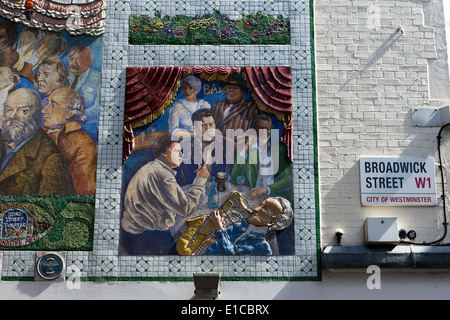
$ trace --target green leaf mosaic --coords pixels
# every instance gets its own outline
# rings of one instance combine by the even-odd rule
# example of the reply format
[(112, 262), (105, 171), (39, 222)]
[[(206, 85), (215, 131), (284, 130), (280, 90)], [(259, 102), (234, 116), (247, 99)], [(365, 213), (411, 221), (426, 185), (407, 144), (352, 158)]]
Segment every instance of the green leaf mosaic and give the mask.
[[(53, 197), (10, 197), (0, 197), (0, 221), (2, 221), (2, 240), (0, 242), (0, 250), (7, 250), (91, 250), (93, 244), (92, 231), (94, 227), (94, 219), (95, 205), (93, 196)], [(25, 230), (19, 230), (16, 226), (7, 233), (6, 221), (8, 213), (12, 210), (19, 210), (19, 212), (26, 212), (28, 220), (34, 224)]]

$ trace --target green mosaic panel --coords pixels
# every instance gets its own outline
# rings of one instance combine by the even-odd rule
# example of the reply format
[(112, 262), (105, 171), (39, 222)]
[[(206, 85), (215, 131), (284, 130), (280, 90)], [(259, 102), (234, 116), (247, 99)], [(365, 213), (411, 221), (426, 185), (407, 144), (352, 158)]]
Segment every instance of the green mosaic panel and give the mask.
[[(94, 196), (48, 197), (0, 197), (0, 221), (2, 221), (2, 238), (0, 241), (0, 250), (91, 250), (93, 245), (93, 235), (95, 208)], [(22, 224), (18, 223), (19, 218), (24, 220)], [(20, 213), (23, 217), (18, 216)]]
[[(99, 129), (99, 148), (95, 204), (95, 219), (93, 225), (93, 237), (84, 250), (67, 249), (67, 278), (85, 281), (191, 281), (193, 272), (220, 272), (222, 281), (316, 281), (321, 279), (320, 260), (320, 242), (315, 93), (313, 0), (292, 0), (280, 1), (260, 0), (222, 1), (214, 0), (192, 1), (170, 0), (112, 0), (107, 3), (106, 31), (103, 42), (102, 88)], [(294, 164), (293, 168), (295, 217), (295, 256), (253, 256), (245, 257), (223, 256), (218, 257), (206, 256), (175, 257), (171, 256), (119, 256), (119, 242), (122, 172), (122, 145), (125, 72), (128, 66), (210, 66), (214, 67), (271, 66), (291, 66), (292, 78), (294, 129)], [(160, 12), (159, 18), (183, 16), (190, 20), (203, 19), (217, 12), (237, 21), (252, 14), (259, 13), (278, 19), (282, 17), (288, 24), (286, 29), (288, 41), (280, 44), (244, 44), (240, 42), (225, 45), (221, 43), (190, 45), (174, 43), (130, 45), (130, 16), (155, 18), (155, 12)], [(2, 281), (34, 280), (35, 248), (27, 251), (3, 251)], [(161, 38), (165, 41), (176, 41), (175, 35), (167, 39), (161, 27)], [(55, 240), (62, 236), (61, 228), (55, 234)], [(218, 20), (217, 25), (223, 29), (227, 25)], [(141, 28), (140, 33), (146, 37), (145, 29)], [(211, 32), (207, 28), (195, 30)]]

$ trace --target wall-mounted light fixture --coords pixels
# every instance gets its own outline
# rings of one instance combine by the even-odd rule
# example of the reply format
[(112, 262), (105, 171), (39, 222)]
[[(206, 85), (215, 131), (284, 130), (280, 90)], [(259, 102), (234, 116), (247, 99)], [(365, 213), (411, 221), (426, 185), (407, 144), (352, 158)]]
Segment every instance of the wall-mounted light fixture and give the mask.
[(208, 299), (216, 299), (220, 293), (220, 273), (193, 273), (193, 279), (195, 288), (194, 292), (197, 298)]
[(409, 238), (407, 239), (413, 240), (415, 239), (417, 234), (416, 234), (415, 230), (412, 230), (408, 231), (408, 232), (406, 236)]
[(340, 246), (341, 244), (342, 238), (344, 233), (342, 229), (340, 229), (340, 228), (336, 230), (335, 233), (337, 240), (338, 245)]
[(400, 229), (398, 233), (398, 235), (401, 240), (405, 239), (407, 235), (407, 231), (404, 229)]

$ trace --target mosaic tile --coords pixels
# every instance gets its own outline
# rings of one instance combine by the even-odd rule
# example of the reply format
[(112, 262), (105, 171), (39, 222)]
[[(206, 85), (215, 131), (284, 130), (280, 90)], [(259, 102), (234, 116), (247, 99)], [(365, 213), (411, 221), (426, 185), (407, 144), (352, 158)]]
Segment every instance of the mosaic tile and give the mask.
[[(29, 131), (34, 135), (9, 136), (4, 135), (0, 144), (3, 151), (5, 140), (13, 139), (19, 146), (2, 159), (0, 191), (0, 250), (87, 250), (92, 247), (92, 231), (94, 215), (97, 145), (102, 58), (102, 37), (75, 37), (65, 31), (58, 33), (32, 29), (0, 19), (2, 27), (9, 30), (8, 44), (1, 51), (2, 68), (9, 70), (18, 76), (12, 85), (8, 97), (8, 110), (4, 110), (3, 101), (1, 107), (2, 114), (8, 119), (11, 110), (18, 107), (25, 99), (29, 105), (35, 120), (20, 119), (30, 123)], [(66, 112), (70, 108), (78, 111), (77, 116), (67, 116), (65, 121), (56, 120), (59, 114)], [(80, 147), (89, 150), (87, 158), (77, 152)], [(60, 81), (52, 81), (47, 77), (58, 73)], [(50, 101), (55, 101), (63, 107), (57, 110)], [(55, 148), (50, 147), (49, 143), (55, 143)], [(29, 39), (28, 43), (22, 39)]]
[[(210, 45), (263, 44), (278, 44), (285, 45), (289, 44), (289, 19), (279, 16), (275, 17), (265, 14), (260, 11), (254, 14), (243, 16), (236, 20), (231, 18), (227, 15), (215, 10), (212, 14), (209, 13), (202, 16), (198, 14), (192, 17), (184, 15), (171, 16), (161, 16), (160, 11), (155, 11), (152, 16), (148, 15), (130, 15), (129, 26), (129, 44), (134, 45)], [(176, 12), (181, 13), (185, 12), (186, 7), (183, 1), (175, 3)], [(235, 3), (234, 8), (241, 12), (245, 10), (245, 2), (239, 1)]]
[[(311, 19), (312, 1), (304, 0), (271, 1), (267, 0), (237, 1), (208, 0), (204, 1), (158, 0), (133, 1), (129, 0), (113, 0), (108, 3), (103, 51), (102, 88), (99, 127), (99, 143), (94, 228), (91, 251), (68, 251), (68, 260), (72, 274), (79, 274), (86, 279), (103, 281), (152, 279), (156, 280), (169, 279), (174, 280), (191, 278), (194, 272), (219, 272), (223, 279), (256, 281), (261, 278), (273, 280), (320, 280), (318, 218), (317, 195), (315, 191), (316, 178), (315, 163), (315, 132), (314, 114), (315, 110), (311, 29), (312, 23)], [(212, 256), (124, 256), (119, 254), (120, 223), (122, 202), (121, 195), (123, 178), (122, 161), (122, 143), (124, 111), (126, 70), (128, 66), (182, 67), (205, 66), (211, 67), (286, 66), (292, 68), (292, 89), (294, 128), (294, 164), (295, 228), (295, 255), (262, 257)], [(264, 15), (285, 18), (289, 23), (289, 41), (283, 45), (271, 44), (261, 44), (257, 45), (238, 43), (222, 46), (200, 43), (194, 46), (176, 43), (129, 45), (130, 15), (155, 17), (155, 13), (159, 12), (161, 18), (182, 16), (195, 21), (195, 15), (202, 17), (219, 12), (236, 21), (259, 11)], [(4, 251), (2, 279), (28, 279), (34, 276), (34, 251)], [(141, 35), (147, 35), (141, 27)], [(175, 40), (175, 33), (170, 39)]]

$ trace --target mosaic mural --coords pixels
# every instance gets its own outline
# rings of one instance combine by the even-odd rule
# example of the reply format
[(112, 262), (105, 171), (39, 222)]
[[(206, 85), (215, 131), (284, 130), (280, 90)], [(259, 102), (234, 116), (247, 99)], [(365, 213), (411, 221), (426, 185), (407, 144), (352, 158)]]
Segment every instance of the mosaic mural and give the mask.
[[(106, 1), (80, 0), (74, 7), (71, 0), (36, 0), (31, 22), (22, 14), (24, 1), (0, 0), (0, 15), (15, 23), (18, 31), (9, 52), (19, 50), (17, 37), (25, 28), (53, 31), (67, 40), (67, 49), (58, 56), (69, 70), (68, 49), (79, 44), (90, 47), (95, 58), (91, 68), (102, 72), (100, 108), (97, 142), (98, 150), (95, 195), (81, 195), (66, 188), (57, 188), (63, 195), (4, 194), (0, 196), (0, 218), (4, 227), (2, 281), (34, 280), (37, 250), (67, 250), (67, 278), (91, 281), (187, 281), (196, 272), (220, 272), (222, 280), (320, 280), (320, 246), (316, 132), (314, 74), (313, 4), (312, 0), (271, 1), (267, 0), (216, 1), (152, 0), (139, 1), (117, 0)], [(188, 198), (197, 191), (201, 196), (197, 206), (181, 206), (190, 214), (169, 213), (157, 216), (154, 225), (169, 227), (165, 230), (147, 229), (140, 234), (129, 223), (131, 215), (125, 214), (129, 204), (141, 199), (130, 185), (138, 185), (139, 170), (163, 163), (155, 157), (156, 145), (164, 146), (162, 137), (172, 137), (169, 118), (186, 97), (182, 85), (190, 75), (201, 81), (201, 91), (196, 95), (197, 103), (202, 100), (210, 106), (199, 110), (211, 109), (226, 97), (223, 84), (241, 81), (245, 87), (244, 98), (250, 102), (242, 110), (242, 117), (258, 118), (252, 112), (270, 117), (255, 122), (266, 124), (266, 137), (270, 136), (271, 153), (266, 152), (261, 156), (278, 155), (278, 176), (285, 169), (287, 179), (276, 187), (266, 181), (270, 194), (251, 193), (258, 183), (259, 153), (253, 148), (241, 153), (236, 136), (232, 137), (233, 152), (221, 154), (226, 159), (231, 156), (233, 163), (218, 163), (217, 146), (212, 154), (213, 162), (203, 166), (203, 145), (185, 137), (182, 128), (175, 132), (183, 160), (179, 167), (169, 169), (177, 172), (171, 185), (180, 187), (179, 199)], [(288, 207), (285, 201), (263, 203), (276, 212), (265, 216), (264, 226), (252, 226), (242, 224), (264, 200), (275, 197), (278, 190), (290, 204), (295, 214), (283, 230), (274, 230), (274, 219), (280, 217), (278, 209)], [(292, 100), (275, 110), (263, 94), (268, 88), (258, 88), (256, 79), (272, 79), (276, 73), (280, 72), (288, 82), (285, 96), (291, 95)], [(155, 94), (142, 98), (137, 81), (143, 74), (156, 76)], [(221, 224), (223, 239), (240, 240), (253, 237), (246, 248), (222, 245), (211, 235)], [(211, 117), (199, 113), (197, 133), (205, 126), (205, 142), (224, 133), (210, 134)], [(27, 89), (36, 92), (43, 103), (45, 98), (33, 80), (27, 80), (24, 71), (16, 90)], [(230, 122), (245, 132), (254, 129), (255, 121)], [(80, 11), (79, 25), (67, 24), (73, 18), (71, 8)], [(179, 126), (188, 124), (180, 115)], [(159, 251), (151, 240), (163, 246)], [(14, 55), (6, 55), (0, 61), (8, 60)], [(204, 186), (189, 188), (195, 182)]]
[(101, 77), (102, 39), (84, 36), (73, 37), (65, 32), (55, 33), (27, 27), (0, 19), (0, 117), (1, 122), (0, 157), (0, 248), (4, 250), (12, 249), (17, 250), (87, 250), (92, 248), (96, 180), (98, 127)]
[(294, 255), (293, 216), (293, 182), (291, 165), (292, 127), (291, 70), (287, 67), (213, 68), (169, 68), (128, 68), (125, 112), (128, 135), (124, 143), (123, 210), (121, 221), (121, 249), (123, 254), (198, 255)]

